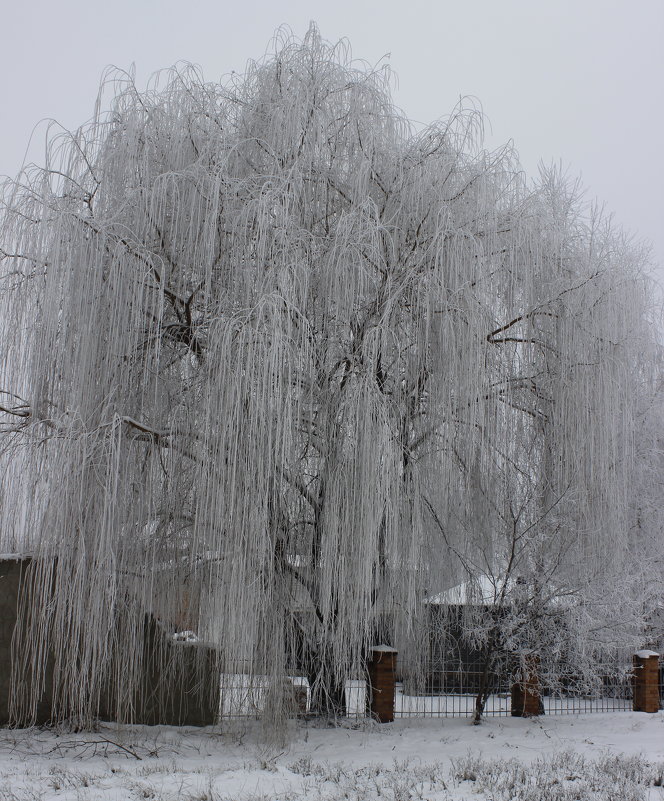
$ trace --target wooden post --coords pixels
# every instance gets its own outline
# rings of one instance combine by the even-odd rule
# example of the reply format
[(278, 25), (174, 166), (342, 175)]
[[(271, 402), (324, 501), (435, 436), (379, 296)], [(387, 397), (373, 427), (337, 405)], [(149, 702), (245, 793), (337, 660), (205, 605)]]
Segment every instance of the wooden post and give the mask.
[(656, 713), (660, 709), (659, 686), (659, 653), (647, 650), (642, 650), (633, 655), (633, 710), (649, 713)]
[(511, 697), (511, 715), (518, 717), (532, 717), (544, 714), (539, 687), (539, 657), (533, 654), (525, 656), (523, 662), (521, 679), (512, 686)]
[(384, 644), (372, 648), (369, 664), (369, 673), (371, 689), (371, 696), (370, 707), (372, 717), (382, 723), (394, 721), (395, 678), (397, 650)]

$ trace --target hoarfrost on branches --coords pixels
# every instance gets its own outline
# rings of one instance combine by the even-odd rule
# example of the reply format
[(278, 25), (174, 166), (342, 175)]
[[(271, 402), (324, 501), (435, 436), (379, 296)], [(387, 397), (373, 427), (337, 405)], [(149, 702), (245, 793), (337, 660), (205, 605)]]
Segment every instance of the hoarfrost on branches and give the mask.
[(483, 151), (481, 116), (462, 108), (419, 132), (391, 102), (389, 71), (355, 64), (345, 43), (331, 46), (312, 28), (302, 42), (280, 35), (273, 55), (220, 85), (205, 83), (193, 67), (162, 73), (144, 93), (121, 73), (107, 78), (115, 97), (84, 129), (51, 139), (46, 168), (29, 168), (5, 187), (2, 223), (2, 366), (0, 376), (3, 549), (32, 553), (33, 585), (21, 611), (13, 695), (16, 717), (30, 718), (49, 648), (57, 668), (57, 714), (92, 720), (105, 682), (119, 687), (116, 714), (129, 718), (142, 661), (145, 611), (218, 645), (223, 670), (279, 677), (296, 667), (309, 675), (316, 704), (335, 706), (346, 676), (359, 674), (369, 645), (386, 640), (414, 658), (426, 654), (426, 599), (464, 582), (492, 580), (499, 614), (473, 621), (471, 634), (492, 647), (501, 642), (522, 653), (557, 644), (561, 605), (580, 644), (599, 631), (605, 642), (638, 630), (644, 595), (633, 565), (642, 543), (653, 550), (653, 510), (644, 514), (637, 483), (640, 421), (651, 406), (657, 378), (649, 283), (643, 254), (580, 201), (578, 190), (552, 169), (527, 186), (513, 150)]

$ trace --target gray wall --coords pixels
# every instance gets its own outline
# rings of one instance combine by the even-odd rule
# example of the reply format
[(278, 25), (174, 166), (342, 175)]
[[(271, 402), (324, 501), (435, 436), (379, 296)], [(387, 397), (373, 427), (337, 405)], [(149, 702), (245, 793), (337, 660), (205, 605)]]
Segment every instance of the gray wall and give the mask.
[[(202, 726), (215, 724), (217, 718), (220, 679), (217, 650), (203, 644), (173, 642), (150, 615), (145, 615), (145, 630), (144, 673), (140, 686), (134, 692), (133, 715), (131, 723)], [(36, 720), (10, 721), (10, 692), (12, 661), (12, 638), (16, 624), (22, 579), (30, 562), (30, 557), (0, 558), (0, 725), (46, 723), (52, 719), (52, 697), (53, 669), (50, 659), (47, 667), (44, 692), (38, 703)], [(106, 691), (101, 700), (100, 719), (105, 720), (117, 720), (117, 705), (111, 691)]]

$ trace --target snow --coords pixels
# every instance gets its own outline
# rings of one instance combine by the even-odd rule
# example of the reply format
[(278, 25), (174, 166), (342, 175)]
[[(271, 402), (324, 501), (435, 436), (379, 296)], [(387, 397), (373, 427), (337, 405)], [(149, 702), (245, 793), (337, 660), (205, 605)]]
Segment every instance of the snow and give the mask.
[(659, 657), (660, 655), (659, 653), (651, 650), (644, 649), (636, 652), (636, 656), (642, 659), (646, 659), (652, 657)]
[(466, 718), (400, 720), (388, 725), (356, 720), (334, 727), (318, 721), (291, 723), (285, 742), (271, 745), (261, 741), (261, 724), (228, 722), (224, 729), (100, 725), (97, 731), (89, 733), (38, 729), (0, 730), (0, 788), (6, 801), (101, 801), (132, 798), (152, 798), (167, 801), (308, 801), (368, 801), (417, 798), (439, 801), (582, 798), (586, 801), (621, 799), (664, 799), (661, 777), (664, 766), (664, 714), (618, 713), (525, 719), (492, 717), (473, 727)]
[(179, 642), (199, 642), (199, 638), (196, 633), (190, 630), (184, 630), (186, 631), (177, 632), (172, 635), (172, 640)]
[(383, 644), (376, 646), (372, 647), (370, 650), (374, 652), (391, 653), (398, 653), (397, 649)]

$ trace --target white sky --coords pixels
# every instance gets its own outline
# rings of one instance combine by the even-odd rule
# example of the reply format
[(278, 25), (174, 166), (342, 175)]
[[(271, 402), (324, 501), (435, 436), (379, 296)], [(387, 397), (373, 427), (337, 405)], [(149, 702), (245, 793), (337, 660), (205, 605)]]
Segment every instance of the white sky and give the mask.
[[(573, 177), (581, 175), (590, 199), (597, 197), (624, 227), (653, 244), (656, 264), (664, 266), (664, 156), (662, 152), (664, 120), (664, 0), (407, 0), (338, 0), (324, 3), (319, 0), (234, 0), (107, 0), (0, 0), (2, 35), (0, 67), (0, 174), (14, 175), (21, 166), (32, 131), (40, 119), (51, 117), (73, 129), (91, 116), (102, 70), (110, 64), (126, 69), (134, 62), (140, 87), (154, 71), (182, 60), (200, 64), (207, 80), (216, 80), (232, 70), (242, 73), (247, 59), (261, 57), (278, 25), (287, 24), (301, 37), (313, 18), (328, 41), (349, 38), (354, 56), (374, 64), (386, 55), (399, 80), (394, 97), (410, 118), (424, 123), (449, 114), (461, 95), (475, 95), (488, 117), (487, 146), (493, 148), (512, 138), (528, 174), (535, 175), (539, 161), (561, 163)], [(44, 127), (35, 132), (27, 160), (41, 162)]]

